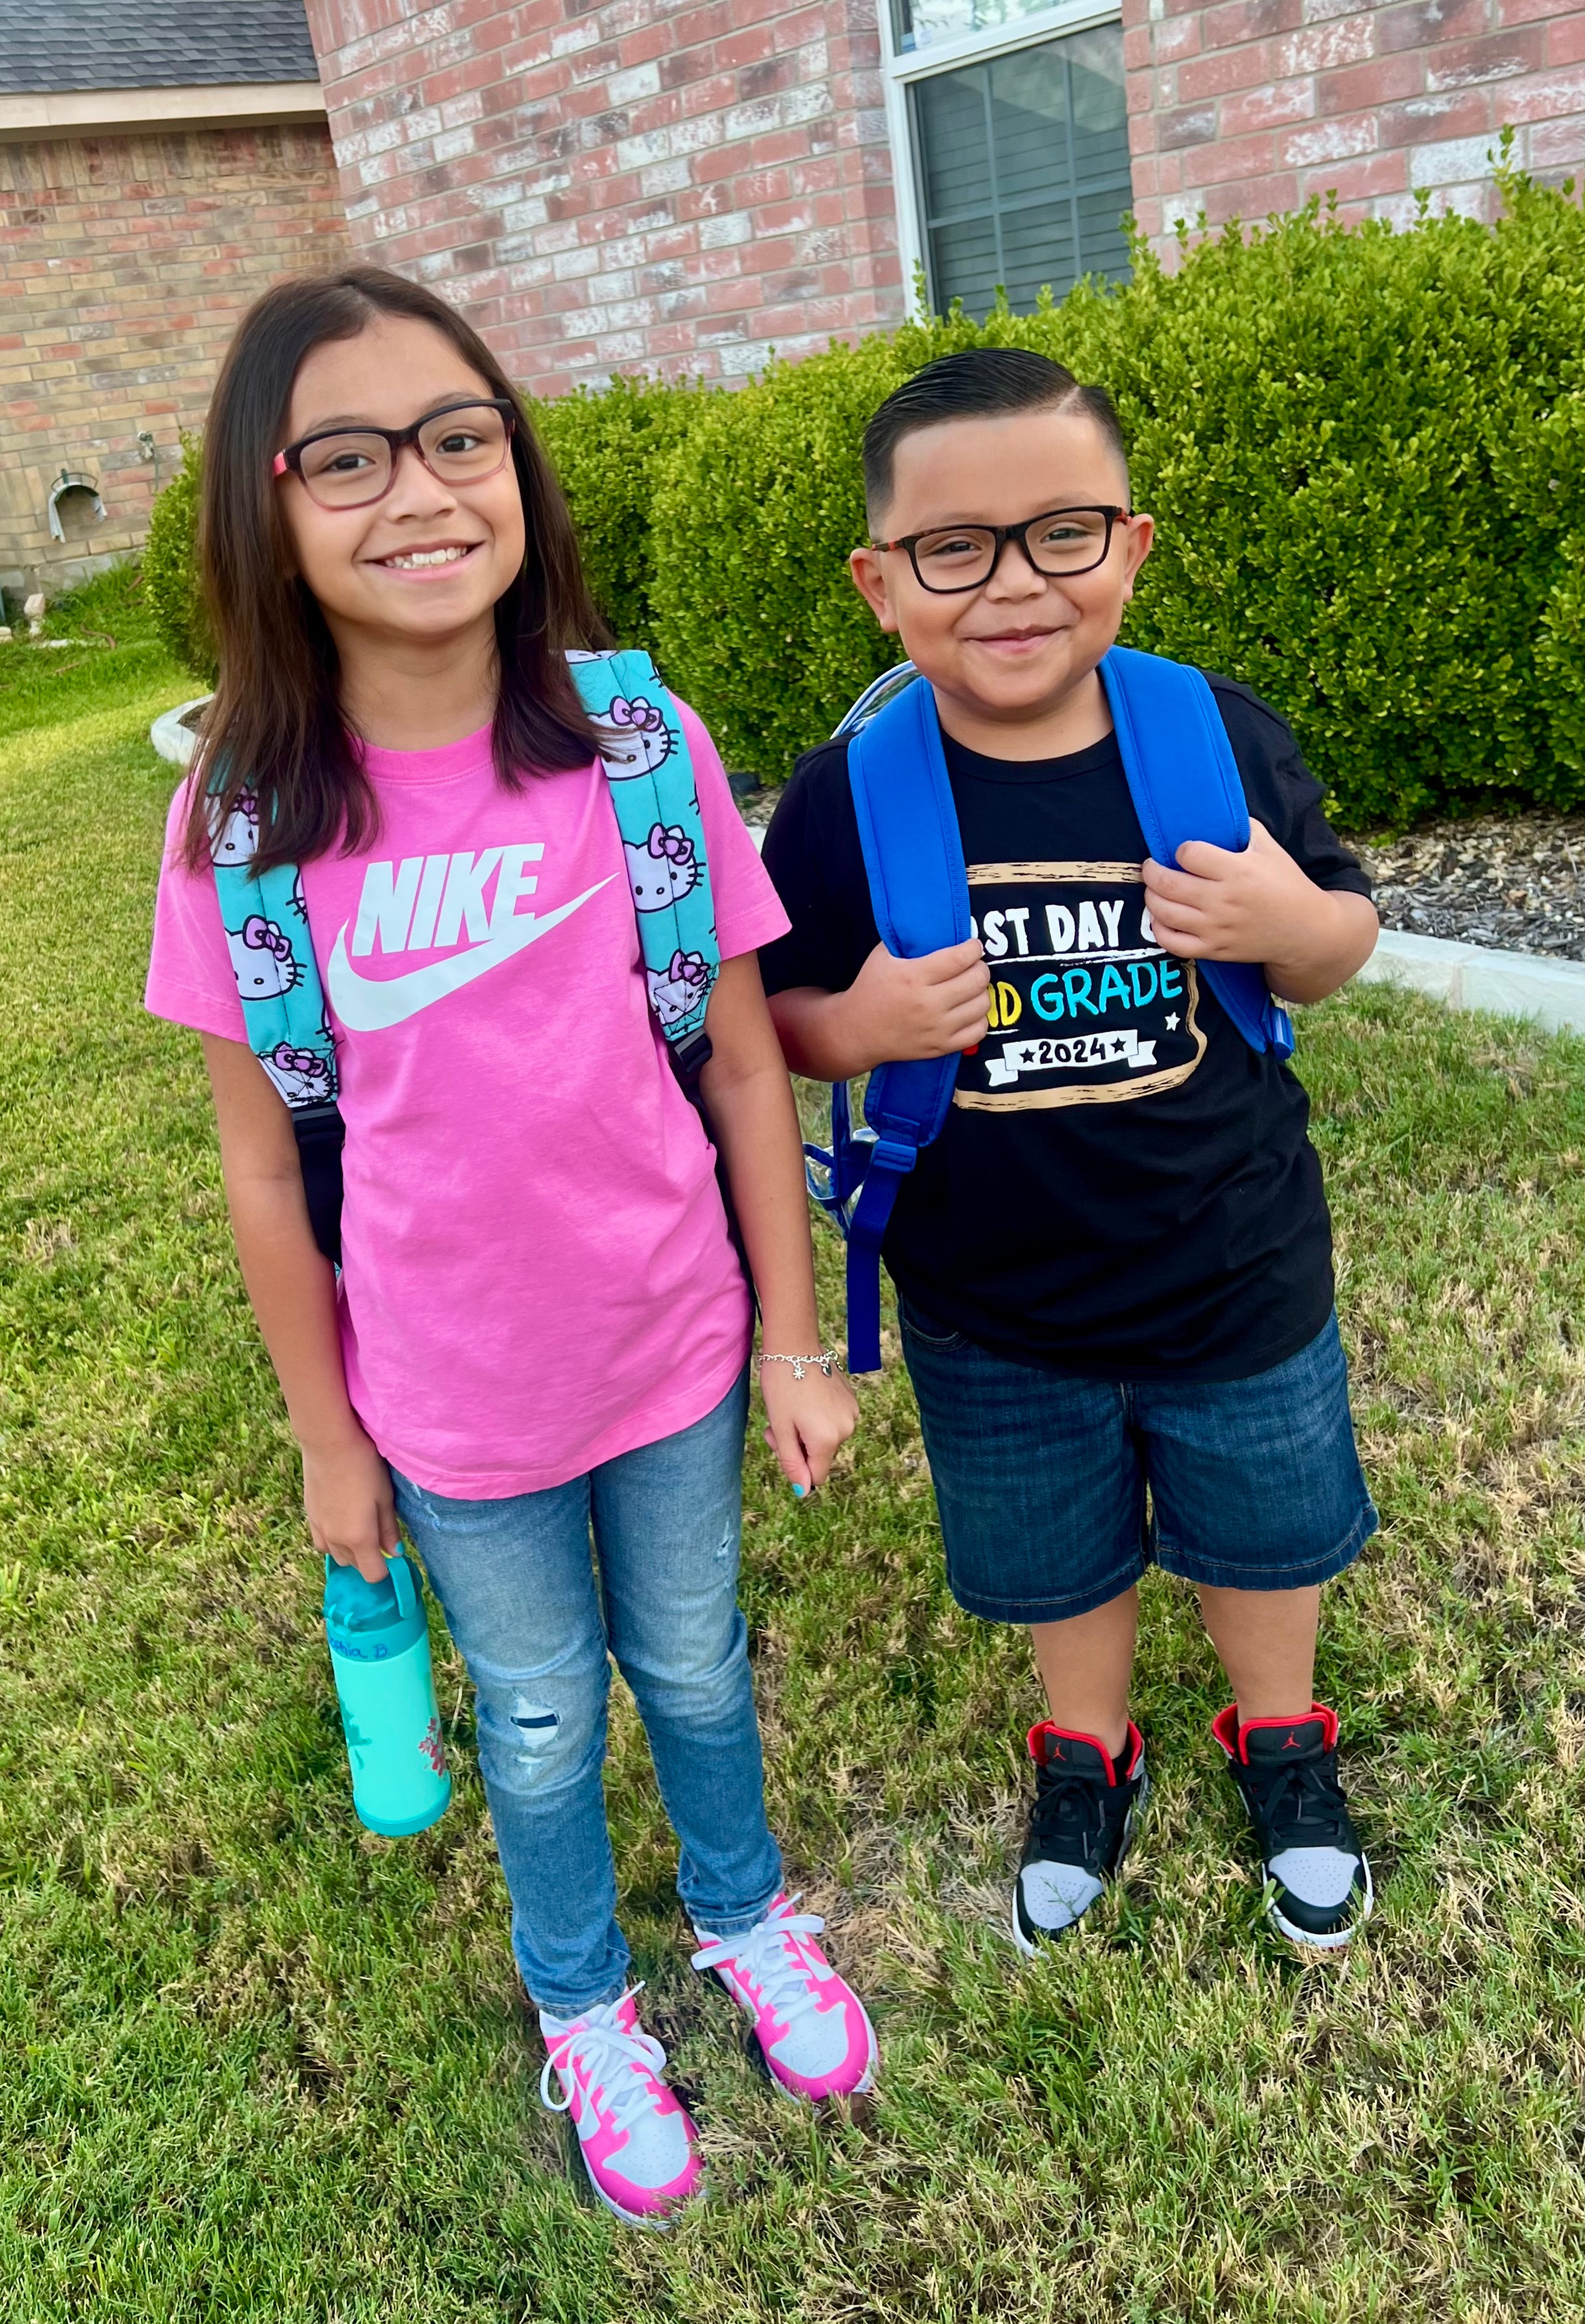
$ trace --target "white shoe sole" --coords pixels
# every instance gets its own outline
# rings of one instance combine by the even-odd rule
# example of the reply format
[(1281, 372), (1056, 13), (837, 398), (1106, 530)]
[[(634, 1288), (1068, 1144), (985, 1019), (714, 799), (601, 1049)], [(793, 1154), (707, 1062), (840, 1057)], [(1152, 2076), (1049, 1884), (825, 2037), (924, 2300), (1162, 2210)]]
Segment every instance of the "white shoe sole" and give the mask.
[[(1018, 1921), (1018, 1883), (1015, 1880), (1010, 1932), (1015, 1947), (1028, 1960), (1037, 1959), (1046, 1947), (1058, 1941), (1079, 1924), (1085, 1914), (1081, 1914), (1041, 1940), (1030, 1940), (1023, 1932)], [(1134, 1842), (1138, 1821), (1150, 1797), (1150, 1781), (1147, 1773), (1143, 1775), (1139, 1792), (1126, 1819), (1119, 1853), (1111, 1870), (1105, 1877), (1107, 1882), (1114, 1881), (1120, 1874)], [(1093, 1905), (1084, 1907), (1086, 1914)]]
[(1275, 1884), (1267, 1882), (1265, 1894), (1267, 1916), (1281, 1934), (1290, 1941), (1307, 1950), (1332, 1951), (1345, 1949), (1372, 1914), (1375, 1901), (1372, 1876), (1368, 1858), (1360, 1854), (1365, 1877), (1365, 1894), (1349, 1923), (1338, 1931), (1322, 1933), (1304, 1930), (1286, 1918), (1275, 1904)]

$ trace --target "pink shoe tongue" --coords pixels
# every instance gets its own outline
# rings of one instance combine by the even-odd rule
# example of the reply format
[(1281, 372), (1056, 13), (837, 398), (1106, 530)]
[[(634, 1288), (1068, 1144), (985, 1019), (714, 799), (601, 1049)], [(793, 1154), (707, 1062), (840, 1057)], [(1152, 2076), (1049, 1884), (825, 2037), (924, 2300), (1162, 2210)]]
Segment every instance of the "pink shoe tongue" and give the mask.
[(1326, 1724), (1322, 1718), (1312, 1716), (1287, 1722), (1263, 1724), (1241, 1730), (1240, 1740), (1248, 1765), (1273, 1765), (1319, 1756), (1325, 1749)]

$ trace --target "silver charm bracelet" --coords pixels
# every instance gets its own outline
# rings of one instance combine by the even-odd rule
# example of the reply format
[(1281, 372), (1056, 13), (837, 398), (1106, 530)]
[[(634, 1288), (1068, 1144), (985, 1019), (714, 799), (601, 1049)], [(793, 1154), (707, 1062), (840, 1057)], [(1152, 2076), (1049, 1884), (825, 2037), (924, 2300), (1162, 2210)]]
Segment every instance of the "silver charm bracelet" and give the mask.
[(762, 1352), (756, 1358), (756, 1370), (760, 1370), (770, 1362), (791, 1365), (795, 1380), (802, 1380), (806, 1367), (817, 1370), (828, 1379), (842, 1369), (841, 1357), (836, 1350), (828, 1348), (816, 1354), (793, 1355)]

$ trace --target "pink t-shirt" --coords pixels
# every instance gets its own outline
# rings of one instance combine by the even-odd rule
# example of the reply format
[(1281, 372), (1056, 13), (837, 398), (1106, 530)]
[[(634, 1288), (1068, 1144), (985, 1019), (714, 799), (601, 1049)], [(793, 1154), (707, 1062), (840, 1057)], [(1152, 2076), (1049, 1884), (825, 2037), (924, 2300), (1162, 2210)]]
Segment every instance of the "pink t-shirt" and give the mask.
[[(549, 1488), (697, 1421), (722, 1399), (745, 1360), (751, 1316), (700, 1120), (676, 1082), (647, 1000), (632, 899), (606, 779), (599, 767), (532, 778), (514, 795), (496, 781), (487, 729), (440, 750), (366, 752), (382, 818), (378, 837), (356, 856), (322, 855), (302, 872), (309, 927), (337, 1047), (346, 1139), (340, 1328), (350, 1399), (381, 1452), (416, 1483), (449, 1498), (493, 1499)], [(188, 800), (185, 784), (171, 805), (145, 1003), (155, 1015), (235, 1041), (246, 1037), (211, 873), (189, 873), (175, 859)], [(789, 925), (733, 805), (714, 745), (686, 706), (723, 958), (758, 949)], [(425, 913), (419, 861), (448, 858), (447, 901)], [(498, 943), (508, 921), (532, 918), (537, 933), (519, 946)], [(418, 886), (410, 918), (398, 908)]]

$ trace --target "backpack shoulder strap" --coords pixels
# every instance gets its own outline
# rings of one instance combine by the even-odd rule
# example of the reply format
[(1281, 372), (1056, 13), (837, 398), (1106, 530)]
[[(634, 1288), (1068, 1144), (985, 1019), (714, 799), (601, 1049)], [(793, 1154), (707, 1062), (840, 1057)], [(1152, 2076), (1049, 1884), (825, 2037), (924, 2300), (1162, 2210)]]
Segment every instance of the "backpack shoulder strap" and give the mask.
[(650, 1006), (686, 1087), (693, 1087), (711, 1053), (704, 1025), (709, 997), (720, 972), (720, 954), (704, 830), (689, 746), (676, 706), (646, 651), (629, 650), (602, 654), (574, 652), (567, 657), (580, 698), (598, 731), (604, 769), (624, 851)]
[[(848, 772), (878, 930), (889, 952), (911, 959), (965, 940), (970, 933), (970, 901), (960, 832), (945, 766), (934, 697), (926, 683), (908, 684), (848, 743)], [(848, 1222), (847, 1296), (850, 1370), (873, 1370), (880, 1366), (880, 1248), (902, 1178), (915, 1167), (919, 1150), (938, 1137), (950, 1109), (960, 1062), (955, 1053), (944, 1058), (883, 1063), (870, 1076), (863, 1106), (871, 1139), (855, 1206)], [(834, 1176), (840, 1180), (854, 1177), (850, 1138), (848, 1158), (838, 1153)]]
[(318, 1247), (335, 1265), (340, 1262), (341, 1159), (344, 1126), (337, 1102), (339, 1083), (335, 1045), (310, 936), (299, 865), (289, 863), (257, 872), (253, 864), (260, 836), (257, 801), (245, 793), (228, 818), (211, 812), (211, 853), (222, 923), (242, 1007), (246, 1041), (290, 1111), (300, 1160), (310, 1223)]
[(338, 1090), (336, 1061), (318, 967), (309, 936), (299, 869), (290, 862), (257, 872), (252, 862), (260, 840), (256, 802), (245, 794), (234, 813), (223, 821), (211, 815), (214, 873), (223, 926), (239, 993), (248, 1044), (294, 1115), (335, 1103)]
[[(1130, 794), (1152, 856), (1166, 866), (1175, 864), (1177, 848), (1193, 839), (1239, 853), (1249, 845), (1249, 820), (1242, 783), (1214, 695), (1200, 669), (1163, 657), (1114, 645), (1100, 664)], [(1295, 1041), (1289, 1013), (1269, 994), (1262, 971), (1257, 964), (1200, 961), (1196, 965), (1237, 1029), (1254, 1050), (1292, 1055)]]

